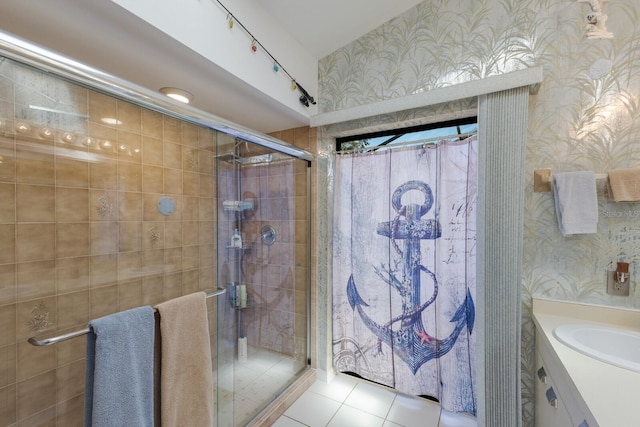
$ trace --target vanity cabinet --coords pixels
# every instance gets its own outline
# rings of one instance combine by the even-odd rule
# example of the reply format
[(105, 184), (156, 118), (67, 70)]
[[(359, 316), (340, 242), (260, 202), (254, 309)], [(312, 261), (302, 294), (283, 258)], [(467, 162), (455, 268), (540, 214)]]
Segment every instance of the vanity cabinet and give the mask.
[(535, 419), (536, 427), (565, 427), (573, 426), (571, 419), (556, 385), (548, 373), (548, 367), (544, 362), (538, 350), (536, 353), (536, 404)]
[(564, 370), (561, 363), (544, 335), (537, 331), (536, 344), (536, 427), (599, 427), (588, 410), (579, 393)]

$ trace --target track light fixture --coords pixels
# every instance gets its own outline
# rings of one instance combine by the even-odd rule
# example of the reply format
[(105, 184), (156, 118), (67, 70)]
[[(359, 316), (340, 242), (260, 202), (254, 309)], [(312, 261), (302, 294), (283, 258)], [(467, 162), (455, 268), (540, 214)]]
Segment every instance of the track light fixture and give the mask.
[(309, 103), (314, 105), (317, 103), (316, 102), (312, 96), (298, 83), (294, 80), (293, 83), (292, 87), (295, 85), (297, 89), (301, 92), (301, 95), (299, 99), (302, 104), (306, 107), (309, 107)]
[(302, 88), (280, 63), (276, 59), (237, 18), (231, 12), (220, 0), (212, 0), (219, 4), (222, 9), (226, 12), (226, 18), (229, 29), (234, 29), (234, 23), (241, 27), (251, 39), (251, 43), (250, 48), (252, 52), (257, 52), (259, 48), (262, 51), (273, 60), (272, 70), (277, 73), (281, 70), (285, 74), (291, 79), (291, 89), (294, 90), (299, 89), (301, 94), (299, 98), (300, 102), (307, 108), (311, 104), (315, 105), (317, 103), (312, 96), (303, 88)]

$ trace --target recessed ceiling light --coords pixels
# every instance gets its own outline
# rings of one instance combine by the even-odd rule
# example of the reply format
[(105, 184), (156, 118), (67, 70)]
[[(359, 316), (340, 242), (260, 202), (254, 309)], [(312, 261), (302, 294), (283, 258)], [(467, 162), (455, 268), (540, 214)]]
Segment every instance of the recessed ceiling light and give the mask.
[(192, 94), (184, 90), (178, 88), (168, 87), (162, 87), (159, 91), (167, 96), (184, 103), (189, 103), (193, 98)]

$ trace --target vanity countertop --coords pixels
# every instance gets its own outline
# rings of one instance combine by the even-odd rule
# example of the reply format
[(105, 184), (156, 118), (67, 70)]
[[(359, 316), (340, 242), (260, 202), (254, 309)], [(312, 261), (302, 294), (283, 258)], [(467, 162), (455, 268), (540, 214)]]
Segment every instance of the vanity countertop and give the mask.
[(640, 426), (640, 373), (602, 362), (581, 353), (567, 346), (556, 339), (553, 332), (556, 327), (566, 324), (584, 323), (618, 327), (631, 330), (640, 331), (640, 311), (636, 310), (537, 298), (533, 298), (533, 314), (537, 334), (543, 334), (542, 338), (548, 343), (557, 356), (568, 377), (580, 394), (583, 400), (600, 427), (631, 427)]

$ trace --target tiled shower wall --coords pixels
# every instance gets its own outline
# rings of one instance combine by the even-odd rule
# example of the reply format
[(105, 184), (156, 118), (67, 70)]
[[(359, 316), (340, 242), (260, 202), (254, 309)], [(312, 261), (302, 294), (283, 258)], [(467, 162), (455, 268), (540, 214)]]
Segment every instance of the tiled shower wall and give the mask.
[[(34, 347), (26, 342), (29, 336), (49, 336), (84, 328), (88, 320), (138, 306), (151, 305), (185, 294), (214, 287), (216, 278), (214, 228), (214, 161), (216, 133), (77, 86), (6, 60), (0, 60), (0, 425), (82, 426), (83, 409), (85, 338), (77, 338), (47, 347)], [(157, 203), (164, 195), (174, 199), (176, 211), (167, 217), (159, 213)], [(209, 301), (210, 312), (215, 310), (215, 301)]]
[[(244, 325), (248, 342), (260, 347), (300, 358), (304, 362), (306, 357), (307, 317), (307, 298), (308, 250), (307, 175), (307, 162), (300, 160), (281, 160), (268, 165), (242, 168), (242, 188), (245, 195), (258, 195), (259, 202), (252, 216), (243, 222), (243, 231), (250, 240), (251, 249), (245, 253), (243, 267), (250, 300), (253, 304), (253, 309), (245, 310)], [(271, 225), (277, 233), (275, 243), (269, 246), (260, 242), (260, 230), (267, 225)]]

